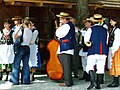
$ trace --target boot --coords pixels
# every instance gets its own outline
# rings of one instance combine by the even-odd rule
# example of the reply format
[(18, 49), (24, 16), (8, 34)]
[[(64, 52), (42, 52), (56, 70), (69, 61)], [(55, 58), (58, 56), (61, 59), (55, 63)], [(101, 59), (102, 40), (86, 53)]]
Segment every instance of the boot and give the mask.
[(114, 75), (113, 80), (113, 82), (106, 87), (118, 87), (119, 85), (119, 77), (115, 77)]
[(104, 74), (101, 74), (101, 84), (104, 84)]
[(94, 88), (99, 89), (100, 89), (101, 79), (102, 81), (102, 75), (104, 74), (97, 74), (96, 87)]
[(89, 71), (90, 79), (91, 83), (89, 87), (87, 88), (88, 90), (94, 88), (92, 87), (96, 87), (95, 78), (95, 74), (93, 70), (91, 70)]
[(6, 77), (5, 81), (8, 81), (9, 72), (7, 70), (6, 72)]
[(90, 75), (86, 72), (85, 77), (85, 81), (87, 81), (85, 82), (90, 81)]
[(84, 70), (83, 75), (80, 79), (79, 77), (79, 80), (85, 80), (85, 77), (86, 71), (85, 72)]
[(0, 72), (0, 80), (2, 80), (3, 74), (4, 73)]

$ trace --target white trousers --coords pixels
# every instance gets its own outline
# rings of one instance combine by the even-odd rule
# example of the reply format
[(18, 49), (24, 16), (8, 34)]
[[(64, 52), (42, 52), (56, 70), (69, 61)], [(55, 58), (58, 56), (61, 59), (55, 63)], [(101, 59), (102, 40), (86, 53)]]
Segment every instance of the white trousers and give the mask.
[(86, 71), (88, 74), (90, 70), (94, 70), (94, 66), (96, 65), (96, 69), (97, 69), (96, 73), (99, 74), (104, 74), (105, 68), (106, 57), (98, 58), (97, 59), (93, 58), (92, 58), (88, 56), (87, 64), (86, 69)]
[(81, 56), (82, 61), (82, 65), (83, 71), (86, 71), (87, 61), (87, 56)]

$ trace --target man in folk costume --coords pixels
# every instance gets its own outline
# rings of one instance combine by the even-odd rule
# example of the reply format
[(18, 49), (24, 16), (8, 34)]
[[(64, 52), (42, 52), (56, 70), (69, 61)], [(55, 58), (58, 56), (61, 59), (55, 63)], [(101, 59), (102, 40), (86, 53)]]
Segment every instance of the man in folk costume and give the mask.
[[(95, 14), (94, 16), (89, 19), (95, 23), (92, 27), (88, 29), (84, 37), (84, 41), (87, 46), (89, 47), (88, 50), (88, 57), (86, 69), (87, 73), (89, 73), (90, 77), (91, 84), (90, 85), (87, 89), (92, 89), (94, 86), (96, 89), (100, 89), (100, 87), (102, 76), (104, 73), (104, 69), (107, 55), (108, 51), (107, 49), (108, 35), (107, 29), (106, 29), (102, 26), (99, 24), (97, 23), (101, 20), (105, 20), (105, 18), (103, 18), (101, 14)], [(97, 75), (97, 79), (95, 80), (94, 66), (96, 65), (97, 72), (96, 70)]]
[(81, 28), (82, 37), (81, 44), (82, 47), (80, 51), (79, 52), (80, 57), (81, 55), (81, 59), (83, 71), (83, 76), (80, 78), (78, 79), (81, 80), (90, 81), (89, 75), (86, 71), (87, 60), (88, 48), (85, 44), (84, 41), (84, 36), (86, 32), (88, 29), (89, 28), (93, 25), (93, 22), (88, 18), (85, 19), (87, 20), (83, 20), (83, 22), (85, 26), (82, 30)]
[(112, 17), (110, 20), (110, 23), (113, 28), (112, 29), (109, 36), (109, 48), (108, 61), (108, 65), (109, 71), (111, 76), (113, 76), (113, 80), (112, 83), (107, 86), (108, 87), (118, 87), (119, 86), (119, 82), (120, 68), (120, 18), (116, 17)]
[(21, 22), (22, 24), (21, 20), (22, 22), (22, 18), (19, 16), (15, 16), (12, 18), (12, 22), (13, 20), (15, 25), (12, 29), (14, 30), (14, 34), (16, 34), (22, 25)]
[(71, 70), (71, 55), (75, 54), (74, 53), (74, 49), (76, 46), (75, 31), (75, 27), (70, 20), (71, 17), (70, 17), (68, 13), (62, 12), (58, 15), (55, 16), (59, 17), (60, 21), (62, 24), (62, 26), (61, 26), (57, 29), (55, 33), (59, 41), (60, 45), (58, 48), (57, 54), (59, 55), (59, 59), (61, 62), (64, 74), (64, 83), (59, 84), (59, 86), (68, 86), (68, 87), (73, 85), (72, 75)]

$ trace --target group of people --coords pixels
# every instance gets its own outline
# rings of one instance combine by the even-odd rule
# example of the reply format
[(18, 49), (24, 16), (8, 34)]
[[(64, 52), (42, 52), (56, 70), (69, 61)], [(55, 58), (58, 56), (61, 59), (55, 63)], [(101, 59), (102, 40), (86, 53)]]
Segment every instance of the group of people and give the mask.
[[(86, 18), (83, 22), (85, 24), (85, 28), (81, 30), (75, 26), (76, 23), (74, 18), (72, 18), (69, 14), (65, 12), (61, 12), (60, 14), (56, 15), (59, 19), (60, 25), (57, 29), (55, 33), (56, 38), (59, 42), (59, 46), (57, 52), (59, 59), (61, 63), (64, 74), (63, 76), (63, 80), (64, 82), (59, 84), (59, 86), (66, 86), (71, 87), (74, 83), (72, 77), (72, 67), (73, 69), (75, 78), (78, 78), (78, 70), (77, 65), (78, 67), (77, 56), (79, 55), (81, 56), (83, 71), (83, 77), (79, 78), (79, 80), (83, 80), (90, 81), (91, 83), (88, 87), (87, 89), (91, 89), (95, 87), (97, 89), (101, 89), (100, 85), (104, 83), (103, 77), (104, 79), (106, 60), (108, 65), (107, 65), (111, 75), (113, 76), (113, 82), (106, 87), (119, 87), (120, 63), (119, 61), (120, 57), (120, 20), (118, 17), (114, 17), (110, 18), (110, 24), (111, 26), (109, 31), (108, 29), (108, 25), (104, 23), (105, 19), (106, 18), (103, 18), (101, 14), (96, 14), (95, 13), (93, 17)], [(11, 19), (13, 20), (15, 25), (12, 29), (11, 26), (11, 21), (10, 19), (5, 19), (4, 22), (4, 27), (0, 32), (0, 67), (1, 75), (0, 79), (2, 80), (2, 70), (5, 70), (7, 74), (11, 69), (11, 75), (9, 81), (12, 84), (17, 85), (20, 83), (19, 80), (20, 76), (19, 71), (20, 73), (20, 67), (22, 67), (21, 70), (21, 83), (24, 84), (30, 84), (30, 68), (35, 67), (39, 68), (40, 66), (41, 68), (40, 59), (40, 52), (39, 54), (37, 43), (38, 31), (35, 26), (35, 19), (33, 18), (27, 17), (23, 19), (19, 16), (15, 16), (15, 17)], [(14, 44), (16, 41), (21, 35), (23, 39), (20, 46), (19, 45), (19, 50), (16, 54), (14, 51)], [(7, 77), (6, 81), (9, 78)], [(97, 76), (96, 78), (94, 77)]]
[[(74, 57), (78, 54), (81, 56), (82, 61), (83, 73), (84, 71), (83, 77), (79, 78), (79, 80), (87, 79), (86, 80), (86, 81), (90, 81), (92, 83), (87, 87), (88, 90), (94, 88), (98, 89), (102, 88), (99, 86), (104, 83), (104, 78), (106, 62), (111, 76), (113, 76), (113, 78), (112, 83), (107, 86), (108, 87), (117, 87), (119, 86), (120, 64), (119, 60), (120, 52), (120, 19), (117, 17), (111, 17), (110, 20), (110, 29), (109, 31), (108, 26), (105, 22), (105, 18), (103, 18), (101, 14), (94, 14), (94, 16), (93, 17), (85, 18), (87, 19), (83, 21), (85, 25), (85, 28), (77, 31), (81, 32), (82, 36), (82, 40), (80, 36), (78, 37), (76, 37), (76, 27), (75, 26), (71, 19), (72, 18), (69, 14), (65, 12), (61, 12), (59, 15), (55, 15), (60, 18), (59, 19), (60, 23), (62, 23), (61, 26), (58, 27), (55, 33), (56, 37), (60, 44), (57, 52), (60, 62), (61, 62), (64, 73), (63, 80), (65, 81), (62, 83), (58, 85), (61, 86), (68, 86), (68, 87), (73, 85), (72, 74), (72, 66), (74, 63), (72, 62), (73, 60), (77, 62), (78, 63)], [(77, 44), (80, 44), (81, 48), (79, 49), (78, 47), (79, 45)], [(81, 39), (78, 43), (77, 38)], [(96, 76), (95, 74), (96, 72)]]
[[(1, 73), (0, 78), (2, 81), (2, 74), (4, 71), (4, 70), (8, 73), (7, 69), (8, 70), (11, 71), (10, 80), (9, 78), (9, 83), (16, 85), (18, 85), (20, 83), (19, 81), (20, 75), (20, 71), (21, 73), (21, 84), (30, 84), (30, 69), (33, 68), (39, 68), (41, 67), (40, 60), (40, 52), (38, 50), (37, 40), (38, 36), (38, 31), (36, 27), (35, 26), (35, 22), (36, 22), (34, 18), (26, 17), (23, 20), (20, 16), (16, 16), (11, 19), (5, 19), (4, 22), (4, 27), (0, 32), (0, 63), (0, 67)], [(17, 53), (15, 52), (14, 48), (14, 44), (21, 35), (22, 37), (22, 41), (19, 47), (17, 48), (19, 49)], [(11, 28), (12, 21), (13, 21), (15, 25)], [(7, 81), (8, 79), (8, 75), (6, 79)], [(35, 71), (34, 69), (33, 71)]]

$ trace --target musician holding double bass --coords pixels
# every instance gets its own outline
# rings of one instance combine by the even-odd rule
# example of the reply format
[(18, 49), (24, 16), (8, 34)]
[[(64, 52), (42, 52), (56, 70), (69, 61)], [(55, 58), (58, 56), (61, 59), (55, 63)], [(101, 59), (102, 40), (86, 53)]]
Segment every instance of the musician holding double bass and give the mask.
[(58, 48), (57, 53), (59, 57), (60, 62), (61, 62), (64, 74), (63, 79), (64, 77), (64, 83), (59, 84), (59, 86), (67, 86), (69, 87), (73, 85), (72, 75), (71, 70), (71, 55), (75, 54), (74, 53), (74, 49), (76, 46), (75, 32), (75, 28), (71, 21), (70, 22), (70, 18), (71, 18), (69, 14), (65, 12), (62, 12), (58, 15), (55, 16), (59, 17), (60, 23), (62, 23), (62, 26), (61, 26), (57, 29), (55, 33), (58, 40), (59, 40), (59, 44), (60, 44)]

